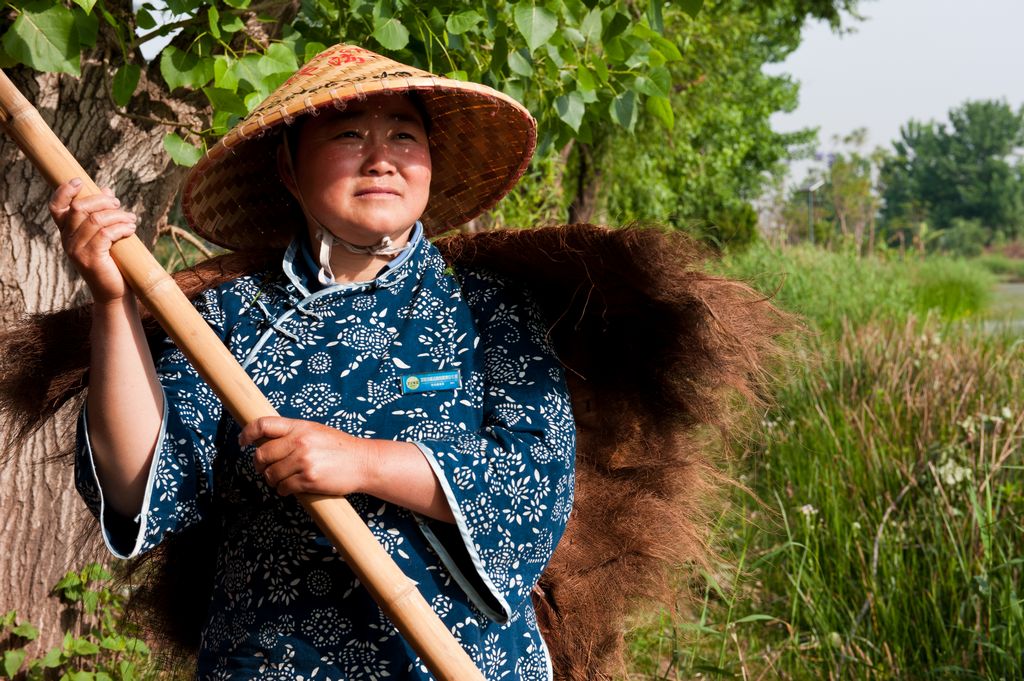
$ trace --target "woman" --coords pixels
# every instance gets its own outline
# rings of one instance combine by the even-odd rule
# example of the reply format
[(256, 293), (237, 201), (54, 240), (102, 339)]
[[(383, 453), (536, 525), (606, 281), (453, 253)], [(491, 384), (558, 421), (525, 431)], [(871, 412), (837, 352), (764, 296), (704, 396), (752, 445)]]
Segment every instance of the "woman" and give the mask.
[(572, 504), (575, 432), (562, 369), (545, 337), (546, 325), (527, 296), (484, 270), (451, 270), (425, 236), (468, 221), (501, 198), (524, 171), (535, 144), (533, 122), (519, 104), (485, 87), (433, 77), (356, 47), (334, 46), (314, 59), (219, 143), (193, 170), (185, 188), (184, 207), (196, 232), (231, 248), (289, 244), (280, 264), (206, 290), (196, 305), (281, 414), (239, 427), (225, 415), (216, 397), (169, 341), (151, 355), (134, 300), (108, 255), (111, 244), (134, 231), (134, 217), (121, 210), (113, 194), (78, 199), (76, 182), (58, 187), (50, 204), (67, 252), (94, 295), (90, 388), (79, 428), (78, 487), (102, 523), (106, 544), (117, 556), (132, 557), (198, 522), (217, 523), (219, 547), (215, 581), (197, 666), (200, 678), (419, 679), (430, 675), (293, 498), (296, 492), (346, 496), (489, 678), (550, 679), (551, 665), (529, 597), (562, 532)]

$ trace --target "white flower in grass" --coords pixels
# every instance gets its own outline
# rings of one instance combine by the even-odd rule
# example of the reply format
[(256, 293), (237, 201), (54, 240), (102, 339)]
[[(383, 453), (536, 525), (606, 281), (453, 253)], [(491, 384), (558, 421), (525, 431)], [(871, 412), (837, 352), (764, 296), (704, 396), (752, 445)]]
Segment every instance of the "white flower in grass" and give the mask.
[(960, 465), (957, 461), (951, 458), (946, 458), (937, 468), (937, 472), (944, 485), (951, 488), (959, 487), (961, 483), (970, 482), (973, 477), (973, 472), (969, 467)]
[(818, 510), (812, 504), (806, 504), (800, 507), (799, 511), (805, 518), (809, 520), (818, 514)]

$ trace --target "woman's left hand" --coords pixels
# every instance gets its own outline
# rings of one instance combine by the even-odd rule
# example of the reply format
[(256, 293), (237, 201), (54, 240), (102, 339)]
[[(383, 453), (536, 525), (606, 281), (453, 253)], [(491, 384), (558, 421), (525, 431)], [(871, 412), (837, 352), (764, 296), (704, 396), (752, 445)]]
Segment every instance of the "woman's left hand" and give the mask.
[(259, 418), (245, 426), (239, 437), (240, 445), (258, 444), (254, 454), (255, 469), (277, 493), (282, 496), (305, 493), (341, 496), (365, 490), (377, 456), (374, 440), (355, 437), (344, 432), (316, 422), (274, 416)]

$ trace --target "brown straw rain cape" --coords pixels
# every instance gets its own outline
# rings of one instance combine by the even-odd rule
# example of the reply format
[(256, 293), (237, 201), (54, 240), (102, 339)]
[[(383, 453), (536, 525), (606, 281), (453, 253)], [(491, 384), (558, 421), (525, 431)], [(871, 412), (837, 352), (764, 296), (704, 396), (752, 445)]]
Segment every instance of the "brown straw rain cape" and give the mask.
[[(578, 225), (451, 236), (435, 243), (451, 265), (488, 269), (530, 289), (549, 321), (551, 340), (566, 369), (577, 427), (575, 506), (565, 533), (534, 593), (534, 604), (559, 680), (607, 679), (623, 671), (623, 637), (628, 615), (660, 604), (671, 608), (681, 574), (708, 561), (712, 503), (726, 481), (716, 462), (744, 403), (757, 403), (765, 363), (775, 350), (775, 338), (790, 326), (789, 320), (749, 287), (701, 271), (702, 252), (684, 236), (651, 229)], [(512, 188), (527, 167), (536, 141), (535, 122), (519, 103), (485, 86), (440, 78), (355, 47), (334, 46), (311, 61), (211, 150), (190, 172), (182, 199), (189, 222), (203, 237), (240, 252), (214, 258), (174, 275), (189, 298), (234, 278), (279, 265), (283, 251), (304, 216), (273, 171), (280, 130), (297, 116), (344, 108), (354, 100), (380, 92), (412, 95), (429, 118), (433, 180), (423, 223), (429, 236), (460, 225), (491, 207)], [(90, 306), (33, 316), (0, 333), (0, 423), (12, 452), (88, 386)], [(167, 645), (194, 650), (212, 579), (214, 546), (201, 528), (176, 535), (133, 564), (138, 583), (133, 595), (135, 618)], [(151, 318), (145, 322), (152, 343), (164, 335)]]

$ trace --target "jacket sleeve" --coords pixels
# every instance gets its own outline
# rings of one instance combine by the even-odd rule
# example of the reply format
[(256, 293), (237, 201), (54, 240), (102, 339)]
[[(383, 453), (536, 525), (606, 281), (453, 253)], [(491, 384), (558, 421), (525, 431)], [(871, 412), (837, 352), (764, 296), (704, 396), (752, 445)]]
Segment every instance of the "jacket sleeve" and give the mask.
[[(210, 507), (213, 488), (213, 462), (217, 452), (216, 438), (222, 412), (221, 402), (170, 339), (165, 338), (154, 351), (154, 360), (164, 395), (162, 422), (150, 468), (140, 514), (133, 518), (122, 517), (107, 507), (105, 493), (98, 480), (88, 429), (88, 414), (84, 408), (78, 421), (75, 479), (77, 489), (94, 515), (99, 519), (105, 545), (118, 558), (130, 558), (150, 550), (161, 542), (165, 535), (181, 531), (199, 522)], [(200, 313), (222, 338), (223, 320), (216, 290), (207, 290), (194, 304)]]
[(469, 382), (482, 380), (482, 420), (480, 429), (439, 440), (425, 440), (418, 443), (440, 482), (456, 521), (454, 525), (421, 519), (422, 530), (456, 580), (479, 610), (498, 623), (505, 623), (535, 586), (564, 530), (572, 505), (574, 476), (575, 428), (562, 367), (546, 339), (546, 327), (534, 303), (521, 291), (479, 274), (466, 274), (461, 283), (479, 333), (478, 357), (482, 360), (482, 371)]

